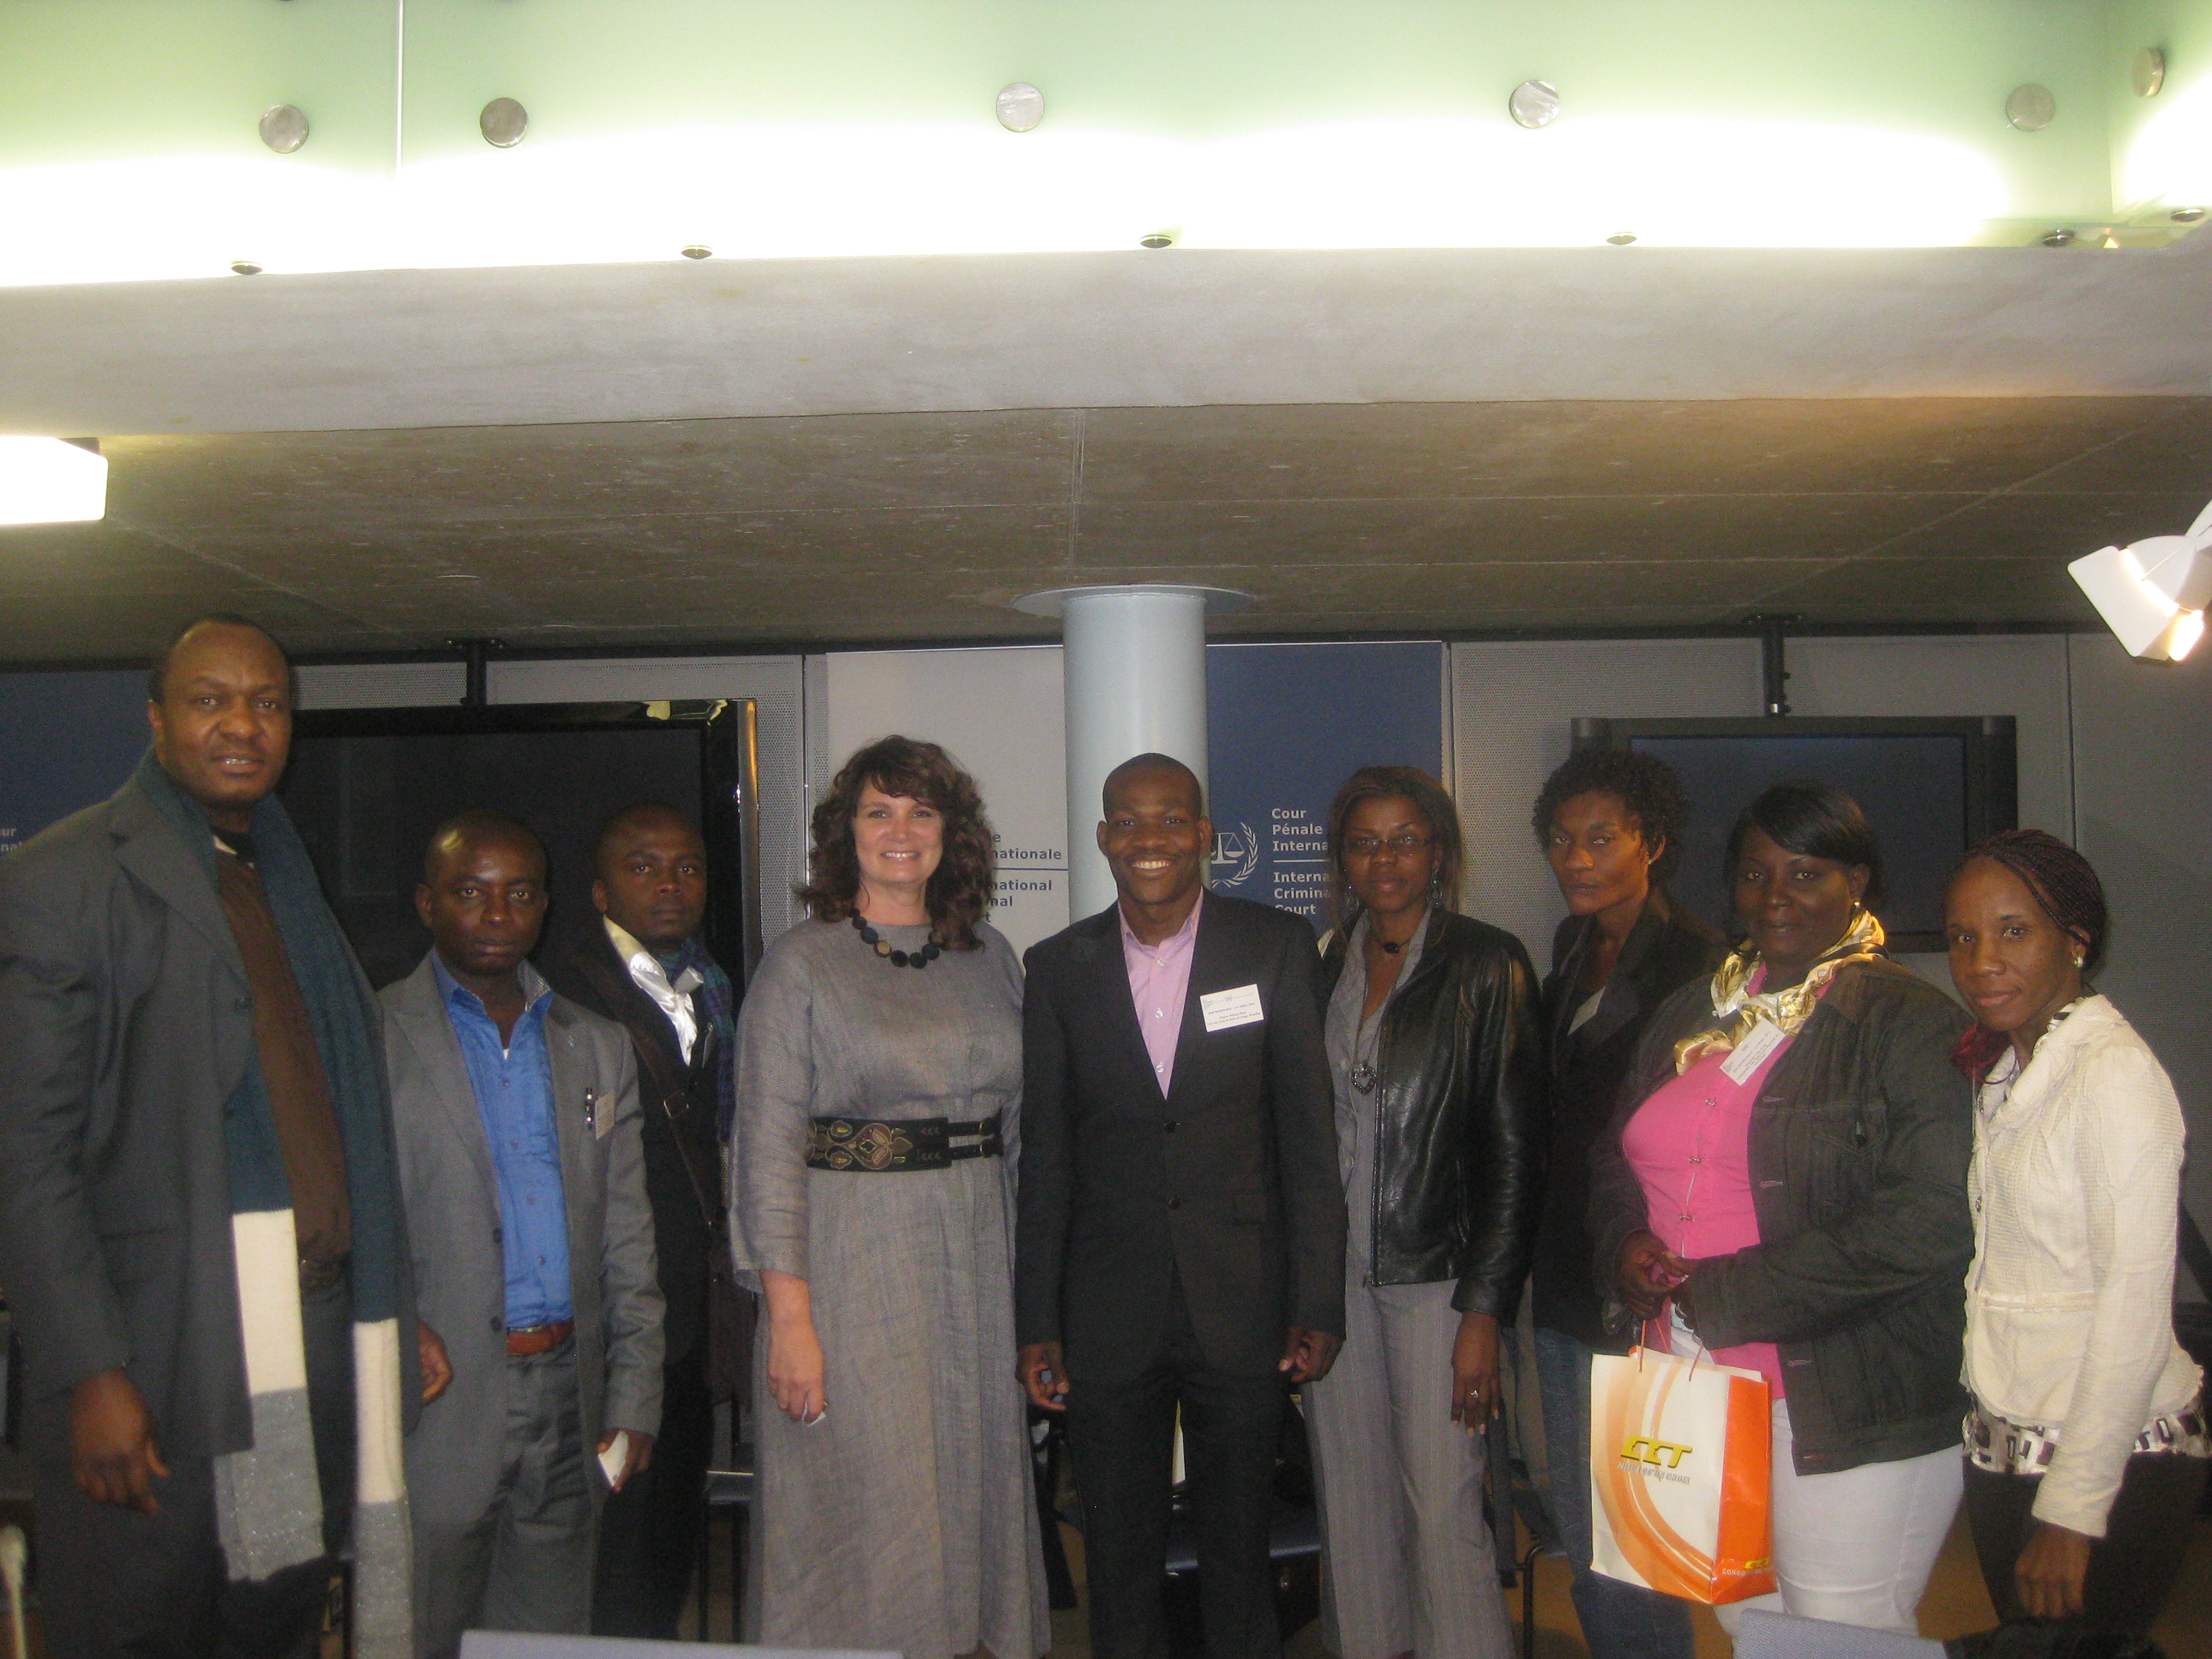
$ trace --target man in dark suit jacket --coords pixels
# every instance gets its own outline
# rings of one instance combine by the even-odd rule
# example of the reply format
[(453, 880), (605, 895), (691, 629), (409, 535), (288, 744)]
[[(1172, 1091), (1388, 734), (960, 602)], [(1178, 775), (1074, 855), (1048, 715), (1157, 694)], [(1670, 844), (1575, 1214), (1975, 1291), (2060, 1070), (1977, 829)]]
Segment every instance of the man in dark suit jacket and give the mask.
[(1202, 1617), (1211, 1659), (1267, 1659), (1281, 1648), (1270, 1592), (1268, 1534), (1275, 1456), (1287, 1386), (1325, 1375), (1342, 1340), (1345, 1216), (1316, 992), (1317, 952), (1306, 922), (1265, 906), (1201, 891), (1212, 836), (1194, 775), (1169, 757), (1145, 754), (1122, 764), (1107, 779), (1098, 842), (1115, 873), (1119, 902), (1029, 951), (1016, 1282), (1019, 1373), (1033, 1402), (1066, 1412), (1084, 1521), (1092, 1646), (1097, 1659), (1164, 1659), (1169, 1649), (1162, 1602), (1173, 1435), (1180, 1407), (1196, 1524)]
[(733, 1074), (731, 984), (698, 939), (708, 898), (707, 852), (699, 830), (665, 805), (638, 805), (616, 814), (601, 830), (595, 852), (594, 920), (544, 964), (547, 978), (562, 995), (626, 1030), (636, 1057), (647, 1198), (653, 1212), (665, 1343), (661, 1428), (651, 1465), (606, 1501), (600, 1517), (592, 1628), (596, 1634), (673, 1639), (702, 1542), (714, 1393), (743, 1372), (732, 1319), (741, 1309), (730, 1270), (719, 1131)]

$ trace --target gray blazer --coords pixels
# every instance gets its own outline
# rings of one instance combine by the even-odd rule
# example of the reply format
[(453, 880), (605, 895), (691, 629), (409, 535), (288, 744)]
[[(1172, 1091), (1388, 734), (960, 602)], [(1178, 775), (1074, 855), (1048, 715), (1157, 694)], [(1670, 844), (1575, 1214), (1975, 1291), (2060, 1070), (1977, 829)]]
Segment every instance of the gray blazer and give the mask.
[[(252, 1049), (251, 1000), (242, 962), (212, 883), (173, 824), (134, 780), (107, 801), (67, 817), (0, 861), (0, 1270), (26, 1354), (26, 1439), (35, 1452), (53, 1453), (66, 1446), (65, 1391), (85, 1376), (123, 1366), (147, 1401), (166, 1454), (203, 1457), (249, 1446), (252, 1425), (236, 1285), (223, 1114)], [(409, 1418), (416, 1401), (414, 1343), (401, 1342)], [(358, 990), (373, 1019), (375, 1005), (364, 980)], [(402, 1330), (412, 1324), (402, 1284)]]
[[(410, 1497), (417, 1520), (453, 1523), (483, 1513), (499, 1482), (507, 1404), (501, 1214), (487, 1138), (463, 1056), (428, 955), (414, 973), (381, 992), (402, 1188), (407, 1202), (419, 1312), (444, 1339), (454, 1376), (446, 1394), (425, 1407), (406, 1444)], [(645, 1187), (635, 1059), (625, 1031), (556, 995), (544, 1018), (569, 1241), (581, 1425), (587, 1449), (614, 1428), (657, 1435), (661, 1407), (663, 1345), (652, 1217)], [(593, 1097), (598, 1133), (586, 1121), (586, 1091)], [(596, 1502), (606, 1491), (595, 1472), (590, 1481)]]

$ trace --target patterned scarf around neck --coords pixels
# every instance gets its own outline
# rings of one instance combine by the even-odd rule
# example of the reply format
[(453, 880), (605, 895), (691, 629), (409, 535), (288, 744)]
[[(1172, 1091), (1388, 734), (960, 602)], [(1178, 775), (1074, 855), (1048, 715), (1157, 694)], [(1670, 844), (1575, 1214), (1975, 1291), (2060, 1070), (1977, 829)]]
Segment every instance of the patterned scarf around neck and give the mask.
[[(343, 1138), (352, 1218), (350, 1275), (356, 1408), (356, 1476), (350, 1553), (354, 1568), (352, 1651), (362, 1659), (406, 1659), (412, 1654), (411, 1540), (402, 1458), (403, 1381), (401, 1314), (404, 1267), (397, 1176), (380, 1041), (348, 947), (323, 897), (310, 858), (282, 803), (272, 795), (253, 809), (249, 839), (269, 904), (307, 1007)], [(325, 1529), (307, 1395), (296, 1243), (287, 1177), (257, 1049), (248, 1043), (245, 1072), (224, 1109), (234, 1259), (252, 1417), (252, 1444), (214, 1459), (217, 1528), (230, 1577), (254, 1581), (324, 1554)], [(174, 827), (213, 890), (216, 881), (214, 836), (203, 810), (175, 785), (149, 751), (133, 779)]]
[(1878, 959), (1885, 955), (1886, 935), (1878, 920), (1864, 908), (1856, 908), (1849, 927), (1831, 951), (1814, 963), (1798, 984), (1774, 992), (1749, 993), (1749, 982), (1762, 960), (1748, 944), (1726, 958), (1711, 981), (1711, 996), (1715, 1023), (1679, 1041), (1674, 1047), (1675, 1070), (1679, 1076), (1706, 1055), (1732, 1051), (1764, 1019), (1776, 1025), (1785, 1036), (1794, 1037), (1811, 1015), (1823, 990), (1840, 969), (1851, 963)]

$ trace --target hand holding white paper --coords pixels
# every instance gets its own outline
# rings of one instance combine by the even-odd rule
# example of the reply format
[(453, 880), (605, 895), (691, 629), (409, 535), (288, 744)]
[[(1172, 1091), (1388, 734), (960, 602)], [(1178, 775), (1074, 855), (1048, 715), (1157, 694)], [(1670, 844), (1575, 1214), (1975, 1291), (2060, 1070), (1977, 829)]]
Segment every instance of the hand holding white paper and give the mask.
[(628, 1430), (616, 1430), (607, 1448), (599, 1453), (599, 1461), (610, 1487), (613, 1487), (621, 1476), (628, 1458), (629, 1437)]

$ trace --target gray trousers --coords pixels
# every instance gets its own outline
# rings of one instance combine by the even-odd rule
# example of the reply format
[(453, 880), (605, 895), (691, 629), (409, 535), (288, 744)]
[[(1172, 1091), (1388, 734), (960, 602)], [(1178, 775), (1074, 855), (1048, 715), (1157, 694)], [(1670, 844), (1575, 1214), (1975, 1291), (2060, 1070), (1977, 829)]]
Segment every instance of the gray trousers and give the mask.
[(451, 1659), (469, 1629), (582, 1634), (589, 1632), (594, 1547), (592, 1450), (582, 1443), (574, 1346), (570, 1344), (540, 1356), (507, 1358), (508, 1408), (500, 1482), (481, 1513), (459, 1522), (415, 1522), (414, 1562), (417, 1652), (426, 1659)]
[(1423, 1659), (1505, 1659), (1512, 1646), (1489, 1526), (1483, 1515), (1486, 1443), (1450, 1419), (1452, 1358), (1460, 1316), (1451, 1308), (1452, 1283), (1369, 1287), (1353, 1278), (1347, 1286), (1346, 1343), (1329, 1376), (1304, 1388), (1326, 1556), (1323, 1619), (1324, 1644), (1341, 1659), (1388, 1659), (1410, 1651)]

